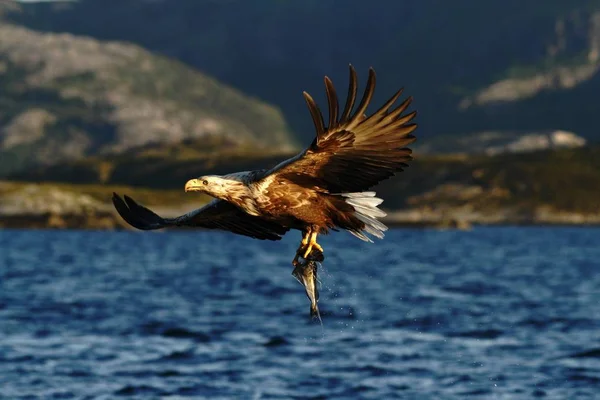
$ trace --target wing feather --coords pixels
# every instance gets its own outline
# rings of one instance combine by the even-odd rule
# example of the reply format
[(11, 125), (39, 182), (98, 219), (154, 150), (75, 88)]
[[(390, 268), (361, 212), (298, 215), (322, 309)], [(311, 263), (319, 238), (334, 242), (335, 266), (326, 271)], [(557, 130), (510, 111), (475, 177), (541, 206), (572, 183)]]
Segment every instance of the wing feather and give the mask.
[(199, 227), (209, 229), (219, 229), (229, 231), (238, 234), (264, 240), (280, 240), (289, 229), (277, 223), (247, 214), (230, 203), (222, 200), (214, 200), (203, 207), (175, 218), (163, 218), (147, 208), (139, 204), (126, 195), (122, 198), (114, 192), (112, 200), (117, 211), (128, 224), (140, 230), (153, 230), (170, 227), (178, 226)]
[(337, 122), (337, 117), (339, 106), (337, 95), (335, 89), (331, 80), (327, 77), (323, 80), (325, 81), (326, 91), (329, 107), (329, 116), (328, 131), (336, 128), (338, 123)]
[[(367, 82), (363, 96), (359, 105), (353, 116), (349, 122), (344, 129), (351, 130), (356, 127), (361, 120), (364, 119), (364, 114), (372, 98), (374, 91), (376, 81), (376, 77), (373, 68), (370, 68)], [(335, 133), (333, 130), (331, 134)]]
[(303, 92), (304, 97), (312, 117), (314, 125), (318, 136), (322, 135), (325, 131), (324, 122), (322, 114), (318, 106), (311, 96), (307, 92)]
[(412, 158), (412, 150), (406, 147), (417, 139), (411, 134), (418, 126), (411, 122), (416, 115), (416, 111), (403, 115), (411, 103), (413, 97), (409, 97), (393, 110), (393, 106), (403, 93), (403, 88), (398, 91), (374, 113), (367, 117), (365, 112), (373, 97), (376, 81), (375, 71), (370, 67), (367, 83), (358, 107), (353, 111), (357, 95), (357, 77), (355, 69), (350, 65), (350, 75), (348, 96), (342, 113), (338, 120), (338, 98), (333, 84), (329, 78), (324, 78), (330, 118), (326, 129), (323, 116), (318, 106), (310, 95), (305, 91), (304, 95), (316, 129), (316, 137), (308, 148), (296, 156), (283, 162), (264, 175), (278, 174), (285, 179), (303, 186), (311, 186), (326, 190), (332, 193), (364, 191), (407, 167)]
[(357, 80), (357, 75), (355, 69), (350, 65), (350, 78), (348, 94), (346, 104), (343, 113), (342, 117), (340, 119), (340, 124), (345, 124), (350, 116), (352, 109), (354, 106), (356, 98), (358, 85)]

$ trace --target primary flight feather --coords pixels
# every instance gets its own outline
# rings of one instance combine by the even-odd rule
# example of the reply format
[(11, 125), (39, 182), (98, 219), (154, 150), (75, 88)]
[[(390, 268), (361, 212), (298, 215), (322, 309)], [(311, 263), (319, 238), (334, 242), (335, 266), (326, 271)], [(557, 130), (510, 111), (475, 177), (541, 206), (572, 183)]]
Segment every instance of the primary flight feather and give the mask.
[(173, 226), (191, 226), (224, 230), (262, 240), (279, 240), (290, 229), (302, 230), (303, 238), (294, 261), (301, 255), (305, 258), (315, 249), (323, 251), (316, 241), (317, 235), (332, 230), (344, 229), (363, 240), (370, 241), (368, 234), (381, 239), (387, 227), (377, 219), (386, 215), (378, 207), (382, 201), (369, 188), (403, 170), (412, 158), (410, 149), (406, 147), (416, 139), (412, 134), (418, 125), (411, 122), (417, 112), (405, 113), (413, 98), (408, 98), (395, 108), (391, 108), (402, 94), (402, 88), (374, 113), (367, 117), (365, 113), (374, 93), (376, 79), (374, 70), (370, 68), (366, 86), (359, 104), (354, 111), (358, 89), (356, 72), (350, 65), (350, 79), (347, 99), (343, 110), (340, 114), (337, 94), (330, 79), (325, 76), (325, 84), (329, 116), (327, 124), (319, 107), (308, 93), (303, 93), (317, 132), (316, 137), (303, 152), (271, 169), (243, 172), (221, 176), (211, 175), (189, 180), (185, 185), (185, 190), (202, 192), (216, 198), (207, 205), (177, 218), (163, 218), (127, 196), (112, 195), (114, 206), (125, 221), (137, 229), (150, 230)]

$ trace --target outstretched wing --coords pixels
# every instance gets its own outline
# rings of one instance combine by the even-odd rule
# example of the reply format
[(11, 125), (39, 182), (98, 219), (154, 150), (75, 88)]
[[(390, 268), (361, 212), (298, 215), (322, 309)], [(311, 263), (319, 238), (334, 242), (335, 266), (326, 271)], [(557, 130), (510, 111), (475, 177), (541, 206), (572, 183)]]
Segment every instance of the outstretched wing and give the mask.
[(126, 222), (137, 229), (146, 230), (153, 230), (173, 226), (179, 226), (200, 227), (208, 229), (218, 229), (230, 231), (234, 233), (263, 240), (280, 240), (289, 229), (277, 223), (247, 214), (230, 203), (220, 200), (214, 200), (203, 207), (176, 218), (163, 218), (147, 208), (139, 204), (126, 195), (122, 198), (114, 192), (112, 200), (117, 211)]
[(411, 159), (411, 150), (405, 147), (416, 139), (411, 133), (416, 129), (417, 125), (409, 122), (416, 116), (416, 111), (402, 115), (413, 99), (409, 97), (396, 108), (389, 110), (403, 92), (402, 88), (377, 111), (368, 118), (364, 113), (373, 96), (375, 85), (375, 72), (371, 67), (364, 94), (356, 110), (352, 112), (357, 96), (357, 79), (355, 69), (350, 65), (350, 81), (347, 101), (340, 118), (337, 94), (330, 79), (325, 76), (325, 83), (329, 112), (329, 122), (326, 128), (321, 111), (310, 95), (304, 91), (304, 95), (316, 129), (316, 137), (312, 143), (305, 151), (270, 170), (266, 175), (276, 174), (302, 186), (320, 188), (333, 193), (365, 191), (380, 182), (403, 170)]

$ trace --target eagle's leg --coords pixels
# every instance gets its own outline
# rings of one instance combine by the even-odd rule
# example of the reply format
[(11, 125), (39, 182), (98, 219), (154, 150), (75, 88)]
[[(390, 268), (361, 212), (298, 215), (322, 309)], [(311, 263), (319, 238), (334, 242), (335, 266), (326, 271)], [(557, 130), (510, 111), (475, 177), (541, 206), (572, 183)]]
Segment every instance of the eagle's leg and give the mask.
[(318, 234), (318, 230), (316, 230), (311, 232), (309, 241), (304, 253), (303, 258), (306, 259), (312, 251), (313, 247), (317, 249), (322, 253), (323, 253), (323, 249), (316, 241), (317, 236)]
[(303, 249), (308, 245), (311, 232), (310, 227), (305, 233), (302, 239), (301, 244), (298, 250)]
[(300, 245), (298, 249), (297, 250), (296, 255), (292, 263), (294, 266), (298, 264), (298, 259), (302, 253), (306, 248), (306, 247), (309, 243), (309, 239), (311, 235), (311, 229), (310, 227), (305, 231), (303, 233), (303, 237)]

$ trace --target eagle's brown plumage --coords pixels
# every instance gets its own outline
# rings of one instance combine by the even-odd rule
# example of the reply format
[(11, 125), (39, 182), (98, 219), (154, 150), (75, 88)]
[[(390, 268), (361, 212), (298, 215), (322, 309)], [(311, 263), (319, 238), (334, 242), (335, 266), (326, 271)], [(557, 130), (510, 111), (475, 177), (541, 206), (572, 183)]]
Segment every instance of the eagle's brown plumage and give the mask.
[(313, 234), (339, 228), (347, 230), (364, 240), (369, 240), (364, 231), (381, 238), (386, 227), (376, 219), (386, 214), (376, 207), (382, 202), (372, 192), (365, 192), (378, 183), (403, 170), (411, 159), (411, 150), (406, 147), (416, 139), (412, 134), (418, 125), (411, 122), (417, 112), (404, 113), (412, 101), (411, 96), (395, 108), (391, 108), (402, 93), (402, 88), (374, 113), (367, 117), (365, 112), (373, 96), (376, 78), (374, 70), (370, 68), (366, 88), (358, 106), (354, 109), (358, 92), (357, 77), (354, 68), (350, 65), (350, 79), (347, 100), (340, 114), (337, 93), (330, 79), (325, 76), (325, 84), (329, 116), (327, 126), (319, 107), (306, 91), (304, 95), (316, 129), (316, 137), (308, 148), (296, 156), (283, 162), (272, 169), (227, 175), (223, 177), (209, 176), (188, 181), (186, 189), (205, 192), (218, 199), (206, 206), (177, 218), (164, 219), (126, 196), (124, 202), (116, 193), (112, 199), (118, 212), (129, 224), (139, 229), (156, 229), (168, 226), (196, 226), (211, 229), (222, 229), (260, 239), (278, 240), (290, 229), (297, 229)]
[(274, 168), (268, 174), (277, 174), (303, 186), (315, 186), (333, 193), (364, 191), (402, 170), (412, 158), (410, 149), (405, 147), (417, 139), (411, 134), (418, 125), (409, 122), (415, 117), (417, 111), (401, 116), (413, 100), (410, 96), (394, 110), (389, 109), (402, 93), (402, 88), (368, 119), (364, 113), (373, 95), (375, 86), (375, 71), (371, 68), (363, 97), (356, 111), (351, 113), (357, 94), (357, 79), (355, 70), (350, 66), (350, 81), (348, 97), (342, 116), (337, 120), (338, 106), (336, 92), (329, 78), (325, 78), (326, 89), (329, 106), (329, 122), (326, 128), (321, 111), (310, 95), (305, 91), (304, 95), (315, 125), (317, 135), (310, 146), (304, 152)]

